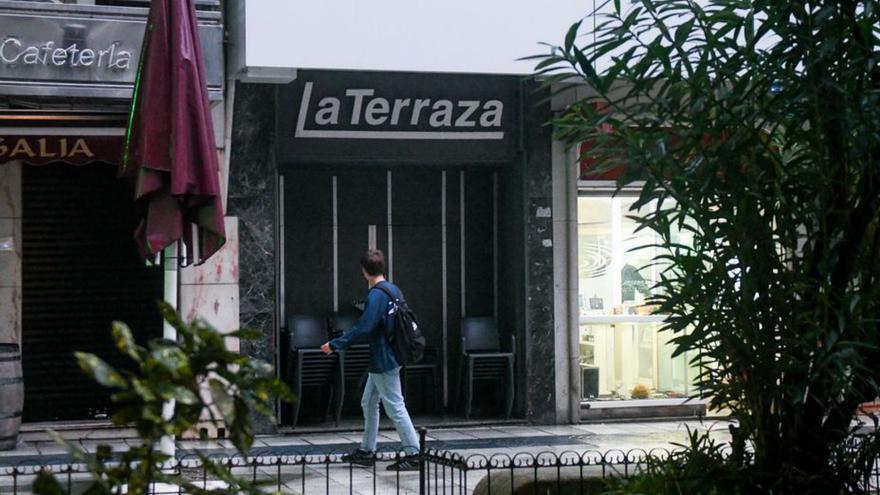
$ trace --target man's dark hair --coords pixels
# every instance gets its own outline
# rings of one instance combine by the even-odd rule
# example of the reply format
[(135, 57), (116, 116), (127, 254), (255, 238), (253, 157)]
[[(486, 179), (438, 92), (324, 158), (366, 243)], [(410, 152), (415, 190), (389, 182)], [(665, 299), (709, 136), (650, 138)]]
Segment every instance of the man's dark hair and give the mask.
[(385, 256), (381, 250), (375, 249), (377, 250), (369, 250), (365, 252), (360, 261), (362, 267), (368, 275), (375, 276), (384, 274), (385, 270)]

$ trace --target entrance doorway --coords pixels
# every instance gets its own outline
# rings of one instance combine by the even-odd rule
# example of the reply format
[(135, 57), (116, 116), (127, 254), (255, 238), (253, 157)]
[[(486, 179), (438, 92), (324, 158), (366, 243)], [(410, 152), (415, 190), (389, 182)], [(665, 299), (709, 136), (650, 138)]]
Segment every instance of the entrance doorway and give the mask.
[(25, 391), (24, 422), (44, 421), (106, 419), (112, 412), (108, 392), (88, 378), (77, 366), (73, 351), (95, 353), (113, 366), (124, 367), (127, 361), (114, 347), (110, 332), (112, 321), (119, 320), (129, 324), (138, 343), (161, 336), (162, 322), (155, 302), (162, 298), (163, 274), (160, 268), (148, 267), (139, 256), (132, 235), (137, 223), (130, 186), (116, 178), (116, 166), (101, 163), (81, 166), (56, 163), (43, 166), (24, 166), (22, 173), (22, 284), (22, 344)]
[[(436, 383), (420, 382), (413, 385), (430, 387), (433, 396), (420, 393), (413, 394), (411, 408), (438, 413), (458, 406), (458, 373), (460, 350), (460, 321), (463, 316), (497, 316), (497, 248), (497, 173), (492, 168), (390, 167), (333, 167), (307, 167), (283, 172), (282, 271), (281, 282), (285, 315), (310, 314), (322, 316), (332, 312), (351, 312), (366, 297), (367, 285), (360, 271), (359, 260), (365, 250), (374, 247), (385, 251), (389, 278), (402, 289), (410, 306), (418, 315), (432, 357), (437, 364)], [(360, 392), (347, 386), (345, 395), (355, 398), (348, 414), (361, 415), (357, 404)], [(487, 412), (498, 408), (491, 396), (486, 399)]]

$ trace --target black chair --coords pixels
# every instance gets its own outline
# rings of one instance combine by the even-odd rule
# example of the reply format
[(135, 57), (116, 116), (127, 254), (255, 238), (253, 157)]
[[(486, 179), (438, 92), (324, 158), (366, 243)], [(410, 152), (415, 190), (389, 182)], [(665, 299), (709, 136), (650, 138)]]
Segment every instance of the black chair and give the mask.
[(475, 318), (463, 318), (461, 325), (461, 348), (462, 352), (459, 379), (460, 384), (464, 383), (463, 391), (464, 395), (464, 414), (466, 418), (470, 418), (474, 383), (479, 380), (505, 381), (505, 417), (510, 418), (512, 414), (514, 393), (514, 365), (515, 337), (511, 336), (511, 352), (502, 352), (498, 330), (494, 319), (487, 317), (477, 317)]
[[(370, 354), (369, 345), (365, 344), (355, 344), (344, 350), (339, 352), (340, 366), (341, 372), (343, 379), (343, 387), (353, 382), (357, 383), (358, 390), (362, 391), (369, 368), (369, 362)], [(357, 316), (349, 314), (335, 313), (331, 313), (328, 318), (328, 326), (334, 338), (348, 331), (353, 327), (357, 320)], [(358, 404), (359, 402), (360, 394), (357, 394)], [(345, 399), (343, 395), (342, 403), (345, 404)]]
[[(403, 368), (402, 379), (403, 380), (402, 387), (405, 398), (407, 398), (407, 384), (416, 380), (420, 387), (420, 393), (421, 405), (427, 410), (432, 411), (436, 411), (437, 407), (437, 391), (439, 388), (438, 377), (439, 359), (438, 350), (434, 347), (426, 347), (423, 360), (416, 364), (407, 365)], [(427, 404), (430, 400), (430, 406)]]
[(325, 320), (317, 316), (305, 315), (295, 315), (288, 318), (287, 333), (287, 355), (285, 375), (288, 379), (296, 399), (292, 407), (292, 427), (297, 425), (301, 405), (304, 399), (302, 392), (304, 387), (319, 387), (324, 390), (331, 386), (333, 394), (324, 411), (328, 409), (331, 403), (335, 405), (335, 423), (339, 424), (344, 386), (342, 381), (341, 362), (337, 354), (326, 355), (320, 350), (320, 346), (328, 341), (328, 334)]

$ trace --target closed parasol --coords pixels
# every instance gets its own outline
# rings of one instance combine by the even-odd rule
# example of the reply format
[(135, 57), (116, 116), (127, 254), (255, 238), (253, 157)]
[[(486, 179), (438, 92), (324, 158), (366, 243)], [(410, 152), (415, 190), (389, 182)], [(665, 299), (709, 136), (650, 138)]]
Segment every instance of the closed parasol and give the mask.
[(219, 166), (198, 31), (197, 17), (193, 0), (152, 0), (136, 81), (123, 154), (121, 174), (136, 179), (135, 201), (143, 218), (134, 235), (143, 257), (152, 257), (180, 239), (184, 244), (186, 256), (181, 264), (202, 263), (226, 243), (218, 173)]

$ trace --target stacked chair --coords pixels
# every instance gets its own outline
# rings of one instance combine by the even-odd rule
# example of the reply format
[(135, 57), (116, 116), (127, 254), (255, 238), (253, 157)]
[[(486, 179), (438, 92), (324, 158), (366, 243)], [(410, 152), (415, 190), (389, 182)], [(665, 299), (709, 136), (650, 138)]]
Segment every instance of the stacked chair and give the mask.
[(510, 418), (512, 413), (514, 394), (514, 367), (515, 337), (511, 336), (510, 352), (501, 351), (500, 338), (495, 320), (488, 317), (462, 318), (461, 329), (461, 352), (459, 382), (459, 389), (463, 391), (463, 406), (465, 418), (470, 418), (474, 386), (476, 381), (484, 380), (503, 383), (504, 389), (504, 405), (506, 417)]
[(295, 397), (295, 401), (292, 406), (292, 426), (296, 426), (299, 417), (300, 407), (303, 401), (303, 388), (308, 387), (315, 387), (325, 391), (329, 389), (332, 393), (323, 411), (328, 411), (332, 402), (334, 406), (334, 420), (338, 426), (341, 413), (342, 399), (344, 395), (344, 385), (342, 369), (342, 360), (337, 353), (326, 355), (320, 350), (320, 346), (329, 340), (326, 319), (310, 315), (294, 315), (287, 319), (286, 342), (285, 376)]
[(405, 366), (401, 375), (403, 392), (406, 397), (407, 383), (418, 383), (419, 387), (421, 403), (424, 408), (429, 411), (437, 411), (437, 391), (441, 386), (438, 380), (439, 356), (436, 347), (427, 347), (422, 361), (418, 363)]
[[(347, 349), (339, 352), (340, 365), (342, 376), (343, 388), (353, 383), (357, 384), (357, 390), (362, 391), (369, 368), (369, 344), (354, 344)], [(357, 320), (357, 316), (349, 314), (337, 313), (331, 313), (328, 318), (327, 323), (333, 338), (343, 334), (351, 329)], [(360, 400), (360, 394), (356, 394), (358, 405)], [(341, 404), (346, 403), (343, 395)]]

